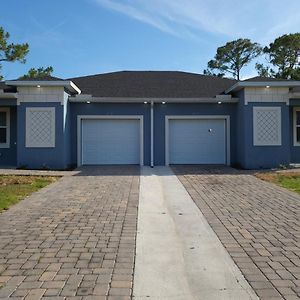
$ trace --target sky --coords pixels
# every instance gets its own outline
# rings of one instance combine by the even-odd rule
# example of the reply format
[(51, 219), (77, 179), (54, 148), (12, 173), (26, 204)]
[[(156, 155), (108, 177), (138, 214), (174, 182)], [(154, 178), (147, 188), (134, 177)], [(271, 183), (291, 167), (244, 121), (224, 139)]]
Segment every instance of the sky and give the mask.
[[(1, 2), (1, 11), (0, 26), (10, 33), (10, 41), (16, 43), (28, 42), (30, 46), (26, 64), (16, 63), (3, 63), (2, 74), (7, 79), (13, 79), (23, 75), (32, 67), (53, 66), (54, 76), (66, 78), (124, 70), (173, 70), (202, 73), (208, 62), (215, 54), (217, 47), (237, 38), (248, 38), (263, 45), (267, 45), (280, 35), (300, 31), (300, 0), (294, 0), (141, 0), (10, 0)], [(257, 75), (252, 63), (242, 71), (242, 78), (248, 78)]]

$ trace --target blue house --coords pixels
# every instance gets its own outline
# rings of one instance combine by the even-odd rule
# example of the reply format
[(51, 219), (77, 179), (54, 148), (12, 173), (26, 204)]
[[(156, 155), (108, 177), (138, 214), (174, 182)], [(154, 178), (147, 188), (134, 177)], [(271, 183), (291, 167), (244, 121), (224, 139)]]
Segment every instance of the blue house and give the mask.
[(133, 164), (150, 166), (176, 164), (219, 164), (237, 166), (247, 169), (269, 168), (294, 163), (300, 163), (300, 82), (257, 77), (242, 81), (182, 72), (138, 71), (125, 71), (66, 79), (62, 79), (49, 76), (32, 80), (15, 80), (0, 82), (0, 165), (33, 168), (65, 169), (74, 166), (88, 165)]

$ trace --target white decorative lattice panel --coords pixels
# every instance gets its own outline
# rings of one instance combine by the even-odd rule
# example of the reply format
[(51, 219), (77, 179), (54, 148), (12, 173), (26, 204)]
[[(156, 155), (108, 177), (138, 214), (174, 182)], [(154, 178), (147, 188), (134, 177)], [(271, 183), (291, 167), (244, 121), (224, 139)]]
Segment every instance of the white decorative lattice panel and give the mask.
[(55, 107), (43, 107), (39, 108), (35, 107), (33, 108), (26, 108), (26, 147), (55, 147)]
[(255, 146), (276, 146), (281, 145), (281, 107), (253, 107), (253, 137)]

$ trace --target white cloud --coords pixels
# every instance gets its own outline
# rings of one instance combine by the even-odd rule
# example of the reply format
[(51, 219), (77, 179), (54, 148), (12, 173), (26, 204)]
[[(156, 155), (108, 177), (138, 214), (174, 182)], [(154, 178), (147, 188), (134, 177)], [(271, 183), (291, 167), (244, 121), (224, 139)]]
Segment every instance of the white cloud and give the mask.
[(178, 36), (194, 38), (202, 32), (223, 36), (227, 38), (249, 37), (259, 42), (269, 42), (275, 37), (284, 33), (293, 32), (297, 31), (300, 26), (300, 4), (299, 0), (289, 0), (288, 5), (286, 1), (276, 0), (228, 0), (226, 1), (216, 0), (116, 0), (92, 0), (100, 5), (108, 9), (113, 10), (150, 25), (164, 32)]
[(159, 29), (165, 32), (172, 34), (177, 35), (176, 31), (173, 30), (171, 26), (170, 26), (162, 19), (153, 15), (149, 14), (148, 12), (138, 5), (137, 6), (128, 2), (129, 3), (107, 0), (96, 0), (99, 4), (111, 10), (113, 10), (126, 15), (142, 22), (146, 23)]

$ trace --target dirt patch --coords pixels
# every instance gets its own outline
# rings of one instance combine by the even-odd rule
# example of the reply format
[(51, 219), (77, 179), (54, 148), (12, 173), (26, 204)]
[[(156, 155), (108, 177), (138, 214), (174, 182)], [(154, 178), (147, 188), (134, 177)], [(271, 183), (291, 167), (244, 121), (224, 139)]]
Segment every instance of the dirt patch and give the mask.
[(1, 176), (0, 177), (0, 185), (3, 186), (10, 185), (27, 184), (31, 184), (36, 181), (39, 180), (46, 180), (52, 182), (53, 182), (57, 181), (59, 177), (39, 176), (33, 176), (7, 175), (3, 175)]
[(280, 179), (284, 177), (285, 178), (295, 179), (300, 177), (300, 172), (286, 172), (282, 173), (276, 172), (270, 172), (266, 173), (255, 173), (254, 175), (258, 178), (262, 180), (274, 183), (279, 183)]

